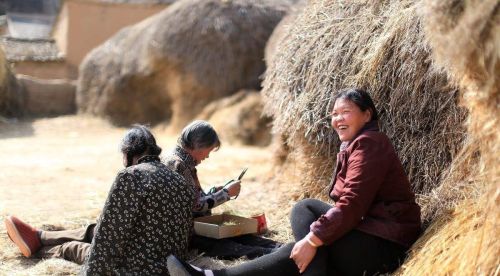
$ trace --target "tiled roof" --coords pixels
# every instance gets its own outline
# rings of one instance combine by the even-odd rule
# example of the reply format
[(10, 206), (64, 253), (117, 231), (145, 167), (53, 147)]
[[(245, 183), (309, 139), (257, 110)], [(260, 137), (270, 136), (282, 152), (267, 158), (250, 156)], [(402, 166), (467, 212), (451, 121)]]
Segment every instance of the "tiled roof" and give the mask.
[(109, 3), (120, 4), (124, 3), (125, 4), (171, 4), (177, 1), (178, 0), (84, 0), (82, 1), (96, 2)]
[(3, 47), (8, 61), (59, 61), (64, 60), (64, 55), (62, 55), (56, 45), (54, 40), (50, 39), (21, 39), (9, 37), (2, 37), (0, 41)]

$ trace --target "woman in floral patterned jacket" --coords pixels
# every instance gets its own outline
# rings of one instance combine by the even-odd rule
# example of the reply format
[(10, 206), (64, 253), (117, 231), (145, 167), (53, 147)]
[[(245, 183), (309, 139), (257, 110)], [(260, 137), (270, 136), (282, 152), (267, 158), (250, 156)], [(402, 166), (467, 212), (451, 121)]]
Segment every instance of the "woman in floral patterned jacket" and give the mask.
[(191, 186), (186, 183), (185, 179), (165, 166), (159, 159), (161, 148), (157, 146), (153, 136), (145, 126), (134, 126), (126, 135), (122, 142), (121, 148), (124, 158), (125, 169), (119, 172), (112, 186), (96, 228), (89, 255), (83, 267), (83, 273), (87, 275), (168, 275), (166, 268), (166, 259), (169, 254), (174, 253), (186, 256), (190, 233), (192, 226), (192, 212), (193, 192)]
[(77, 229), (58, 231), (43, 231), (31, 226), (14, 216), (5, 217), (5, 224), (8, 235), (26, 257), (61, 258), (83, 265), (82, 275), (167, 275), (166, 259), (169, 254), (186, 255), (192, 227), (192, 204), (194, 200), (194, 191), (192, 186), (181, 176), (160, 162), (159, 155), (162, 149), (156, 145), (155, 139), (147, 128), (137, 124), (125, 134), (121, 144), (125, 169), (119, 172), (111, 188), (103, 210), (97, 225), (93, 224)]

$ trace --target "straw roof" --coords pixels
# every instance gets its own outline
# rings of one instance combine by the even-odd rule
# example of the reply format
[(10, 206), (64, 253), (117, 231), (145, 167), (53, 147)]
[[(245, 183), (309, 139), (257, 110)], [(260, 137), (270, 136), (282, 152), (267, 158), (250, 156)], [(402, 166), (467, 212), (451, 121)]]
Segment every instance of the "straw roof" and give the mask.
[(147, 122), (154, 123), (170, 120), (170, 125), (179, 128), (196, 116), (208, 102), (226, 96), (243, 88), (260, 88), (259, 76), (264, 72), (265, 66), (263, 60), (265, 44), (272, 31), (284, 14), (288, 6), (286, 2), (261, 0), (257, 1), (183, 0), (175, 3), (156, 15), (120, 32), (103, 45), (95, 49), (86, 57), (81, 66), (78, 93), (79, 110), (107, 117), (115, 124), (124, 125), (134, 122)]
[(171, 4), (179, 0), (61, 0), (64, 1), (68, 1), (89, 2), (99, 3), (112, 4), (123, 4), (142, 5), (149, 5), (164, 4), (166, 5)]

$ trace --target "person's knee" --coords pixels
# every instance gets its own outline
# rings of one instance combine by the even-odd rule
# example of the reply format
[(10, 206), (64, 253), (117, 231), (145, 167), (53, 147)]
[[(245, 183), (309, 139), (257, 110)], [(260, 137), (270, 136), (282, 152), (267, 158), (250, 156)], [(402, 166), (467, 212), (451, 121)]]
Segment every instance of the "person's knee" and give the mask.
[(65, 259), (66, 260), (74, 262), (78, 264), (83, 264), (85, 257), (90, 249), (90, 244), (76, 241), (70, 241), (72, 242), (67, 242), (62, 245), (61, 248), (61, 257)]
[(319, 200), (313, 199), (303, 199), (295, 204), (292, 209), (291, 213), (291, 217), (294, 217), (301, 214), (305, 211), (309, 209), (314, 203), (315, 202)]

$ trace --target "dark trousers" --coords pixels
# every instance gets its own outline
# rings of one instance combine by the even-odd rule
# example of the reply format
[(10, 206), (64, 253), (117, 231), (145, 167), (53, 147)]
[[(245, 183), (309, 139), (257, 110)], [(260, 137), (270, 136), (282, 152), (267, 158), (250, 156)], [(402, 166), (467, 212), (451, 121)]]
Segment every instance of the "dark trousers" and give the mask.
[(87, 226), (79, 229), (58, 231), (42, 231), (40, 235), (42, 247), (36, 254), (37, 257), (42, 258), (62, 258), (66, 260), (74, 262), (78, 264), (83, 264), (88, 253), (94, 236), (94, 231), (96, 224), (91, 224)]
[[(397, 268), (404, 258), (407, 248), (387, 240), (356, 230), (352, 230), (331, 244), (318, 248), (316, 255), (303, 274), (307, 276), (316, 275), (373, 275), (379, 273), (389, 272)], [(273, 253), (231, 268), (215, 271), (214, 275), (257, 275), (261, 276), (268, 275), (282, 275), (287, 276), (300, 275), (298, 269), (290, 256), (294, 243), (290, 243), (282, 247)], [(291, 214), (291, 221), (293, 233), (296, 240), (300, 240), (309, 233), (310, 224), (315, 221), (332, 206), (328, 204), (315, 199), (307, 199), (295, 204)]]
[(190, 249), (197, 249), (201, 252), (203, 252), (205, 256), (229, 260), (236, 259), (244, 256), (250, 259), (253, 259), (270, 253), (281, 245), (281, 244), (269, 239), (254, 235), (244, 235), (236, 237), (220, 239), (216, 239), (195, 235), (191, 238)]

